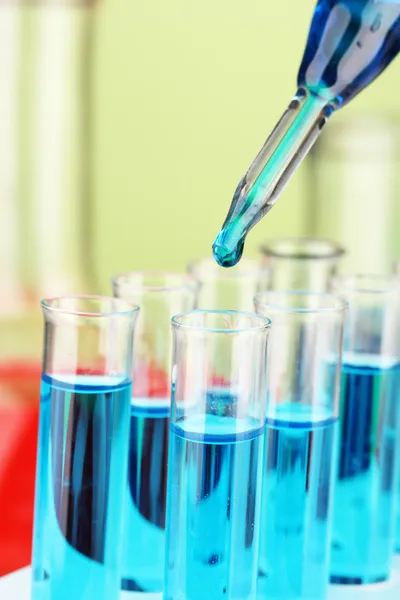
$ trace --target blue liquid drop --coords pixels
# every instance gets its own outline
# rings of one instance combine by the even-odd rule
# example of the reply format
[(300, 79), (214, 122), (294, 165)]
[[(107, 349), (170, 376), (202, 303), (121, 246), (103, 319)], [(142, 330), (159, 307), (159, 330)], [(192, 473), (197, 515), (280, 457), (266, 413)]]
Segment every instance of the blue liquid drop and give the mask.
[(219, 265), (226, 268), (232, 267), (236, 265), (240, 260), (242, 256), (244, 247), (244, 239), (240, 239), (237, 244), (234, 250), (230, 250), (227, 246), (222, 243), (218, 242), (219, 235), (213, 245), (213, 254), (214, 258)]

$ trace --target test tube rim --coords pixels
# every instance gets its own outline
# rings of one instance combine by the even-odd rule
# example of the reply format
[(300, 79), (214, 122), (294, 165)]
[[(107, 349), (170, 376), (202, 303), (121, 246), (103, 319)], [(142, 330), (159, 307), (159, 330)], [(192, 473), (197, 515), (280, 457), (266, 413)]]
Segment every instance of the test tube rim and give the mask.
[(221, 277), (225, 279), (240, 279), (250, 277), (258, 278), (263, 275), (268, 276), (270, 275), (270, 270), (268, 267), (264, 266), (256, 259), (243, 257), (238, 264), (231, 268), (222, 267), (216, 263), (212, 257), (205, 257), (200, 259), (194, 259), (188, 262), (187, 268), (190, 274), (196, 278), (195, 271), (196, 268), (203, 267), (203, 272), (198, 272), (199, 277), (203, 275), (202, 279), (217, 279)]
[[(118, 288), (124, 284), (127, 286), (128, 291), (137, 292), (141, 291), (148, 292), (171, 292), (187, 290), (188, 291), (195, 291), (199, 288), (199, 283), (191, 274), (165, 270), (137, 270), (135, 271), (129, 271), (113, 277), (111, 278), (114, 293), (118, 293)], [(179, 278), (181, 283), (178, 285), (147, 285), (132, 283), (131, 278), (140, 276), (144, 278), (171, 277)]]
[[(268, 257), (288, 259), (319, 260), (327, 260), (339, 258), (345, 254), (345, 249), (336, 242), (327, 238), (297, 237), (288, 237), (286, 238), (277, 238), (261, 245), (260, 250), (263, 255)], [(323, 244), (331, 250), (323, 254), (318, 254), (315, 252), (299, 251), (291, 254), (274, 248), (274, 244), (300, 244), (298, 245), (317, 244)]]
[[(335, 289), (335, 294), (362, 294), (381, 295), (400, 294), (400, 277), (394, 273), (388, 275), (380, 274), (356, 273), (354, 274), (342, 274), (332, 276), (330, 280), (330, 287)], [(363, 281), (364, 280), (369, 280), (389, 284), (385, 287), (377, 288), (369, 286), (367, 287), (362, 287), (358, 285), (345, 285), (351, 282)]]
[[(314, 292), (298, 290), (268, 290), (260, 292), (255, 295), (253, 300), (256, 308), (262, 307), (263, 311), (270, 309), (271, 310), (284, 312), (294, 314), (315, 314), (338, 313), (345, 312), (348, 308), (348, 302), (338, 294), (322, 292)], [(289, 306), (276, 302), (266, 302), (261, 300), (264, 297), (278, 298), (283, 296), (288, 298), (291, 297), (314, 298), (320, 300), (327, 300), (331, 301), (331, 305), (314, 307), (297, 307)]]
[[(59, 315), (67, 315), (76, 317), (93, 318), (126, 317), (132, 317), (136, 315), (141, 311), (138, 305), (130, 303), (129, 301), (111, 296), (78, 294), (79, 295), (67, 295), (51, 297), (42, 299), (41, 304), (42, 309), (45, 313)], [(77, 310), (72, 308), (68, 308), (56, 306), (57, 303), (63, 301), (75, 301), (82, 302), (86, 301), (95, 303), (98, 302), (99, 306), (106, 301), (112, 306), (119, 305), (121, 310), (116, 309), (112, 310), (100, 310), (96, 312), (92, 311)]]
[[(208, 333), (225, 334), (238, 334), (245, 333), (268, 332), (271, 326), (271, 321), (270, 319), (259, 314), (246, 311), (242, 311), (215, 309), (196, 309), (174, 315), (171, 320), (171, 325), (173, 329), (179, 330)], [(261, 325), (242, 328), (224, 328), (210, 328), (202, 326), (185, 324), (181, 322), (184, 319), (197, 314), (206, 314), (249, 317), (258, 321)]]

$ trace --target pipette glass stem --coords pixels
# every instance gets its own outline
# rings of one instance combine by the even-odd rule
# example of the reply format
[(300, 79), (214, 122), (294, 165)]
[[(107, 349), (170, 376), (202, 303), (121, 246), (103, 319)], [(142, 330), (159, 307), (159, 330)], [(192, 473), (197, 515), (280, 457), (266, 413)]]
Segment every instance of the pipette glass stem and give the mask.
[(327, 119), (333, 110), (333, 106), (306, 88), (301, 87), (247, 172), (238, 185), (227, 217), (213, 245), (214, 257), (219, 264), (226, 267), (233, 266), (241, 259), (246, 235), (257, 222), (273, 207), (291, 177), (316, 140)]

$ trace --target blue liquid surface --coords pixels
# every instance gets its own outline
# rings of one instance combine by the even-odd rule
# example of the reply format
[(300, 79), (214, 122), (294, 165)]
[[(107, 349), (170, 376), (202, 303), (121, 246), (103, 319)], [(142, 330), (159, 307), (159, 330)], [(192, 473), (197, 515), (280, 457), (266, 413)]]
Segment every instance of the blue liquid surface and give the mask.
[(144, 399), (140, 401), (134, 397), (131, 407), (131, 420), (128, 477), (128, 488), (125, 514), (122, 589), (129, 591), (161, 592), (163, 588), (165, 544), (166, 479), (167, 477), (168, 442), (170, 399)]
[(46, 376), (42, 377), (35, 513), (33, 560), (32, 600), (119, 600), (121, 574), (120, 570), (122, 523), (121, 507), (124, 499), (127, 463), (131, 385), (129, 381), (114, 377), (77, 375), (66, 378), (61, 376), (57, 379)]
[(167, 507), (167, 544), (168, 550), (164, 597), (169, 600), (203, 600), (250, 599), (255, 597), (257, 582), (257, 567), (264, 439), (264, 430), (253, 420), (242, 420), (224, 416), (208, 415), (206, 421), (201, 417), (189, 417), (170, 427), (170, 464)]
[(309, 408), (295, 404), (281, 405), (273, 417), (267, 419), (265, 468), (262, 506), (259, 597), (277, 600), (325, 600), (329, 581), (330, 527), (334, 476), (337, 422), (328, 412), (315, 413)]
[(320, 0), (315, 9), (305, 53), (299, 72), (298, 83), (336, 106), (341, 106), (349, 101), (379, 75), (400, 51), (400, 0)]
[(331, 580), (336, 583), (351, 584), (373, 583), (388, 579), (390, 573), (395, 531), (395, 499), (397, 475), (397, 434), (400, 373), (400, 364), (385, 362), (377, 356), (344, 356), (341, 386), (339, 452), (336, 488), (335, 486)]

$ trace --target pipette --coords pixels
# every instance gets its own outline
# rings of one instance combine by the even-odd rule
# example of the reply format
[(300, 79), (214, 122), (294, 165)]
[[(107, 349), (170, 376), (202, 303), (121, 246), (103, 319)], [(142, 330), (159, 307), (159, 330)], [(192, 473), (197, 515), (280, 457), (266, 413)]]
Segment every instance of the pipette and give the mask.
[(400, 51), (400, 0), (319, 0), (315, 9), (305, 51), (298, 75), (298, 90), (294, 98), (250, 167), (237, 186), (227, 217), (213, 245), (214, 257), (219, 264), (226, 267), (234, 266), (242, 256), (246, 235), (263, 216), (273, 207), (294, 172), (313, 145), (330, 115), (350, 101), (382, 72)]

